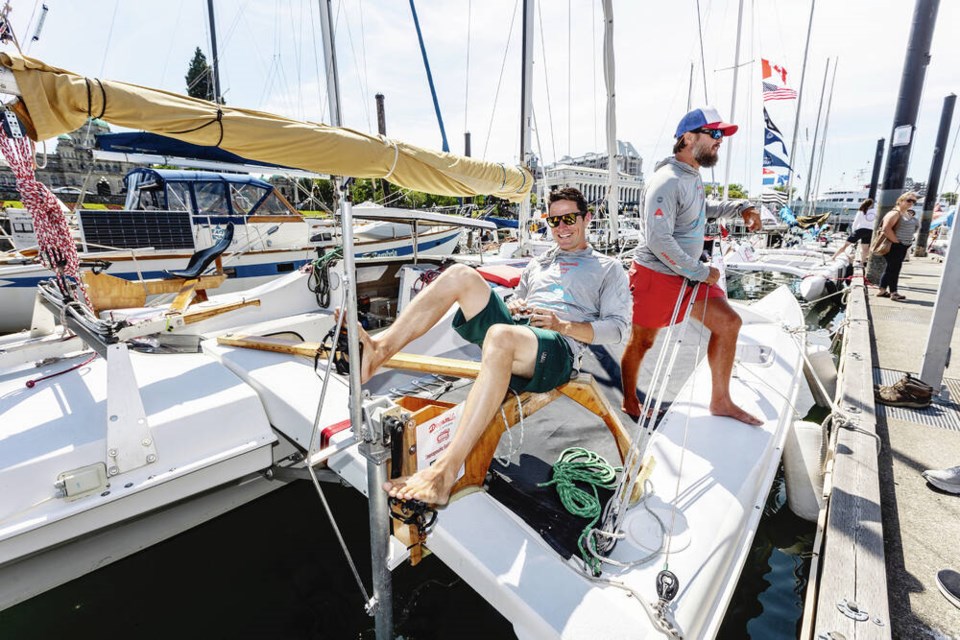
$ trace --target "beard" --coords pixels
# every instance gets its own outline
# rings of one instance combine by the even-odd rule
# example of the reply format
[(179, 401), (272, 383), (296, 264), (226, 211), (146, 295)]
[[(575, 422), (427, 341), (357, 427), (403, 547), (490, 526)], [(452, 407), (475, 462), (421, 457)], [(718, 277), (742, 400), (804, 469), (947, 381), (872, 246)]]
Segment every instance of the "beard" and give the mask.
[(710, 146), (704, 147), (697, 146), (694, 150), (693, 156), (700, 166), (704, 168), (710, 168), (715, 166), (719, 160), (717, 151)]

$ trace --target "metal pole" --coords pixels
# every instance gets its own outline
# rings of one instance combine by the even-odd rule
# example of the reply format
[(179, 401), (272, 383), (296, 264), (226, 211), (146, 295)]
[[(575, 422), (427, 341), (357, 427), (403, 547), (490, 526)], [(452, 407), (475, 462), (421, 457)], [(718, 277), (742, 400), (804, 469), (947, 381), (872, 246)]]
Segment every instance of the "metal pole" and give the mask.
[[(533, 33), (534, 25), (534, 10), (535, 0), (523, 0), (523, 28), (522, 51), (521, 80), (521, 101), (520, 160), (523, 166), (529, 168), (532, 154), (531, 144), (532, 118), (533, 53), (534, 39)], [(529, 196), (519, 204), (518, 219), (518, 238), (520, 255), (524, 255), (528, 251), (529, 231), (529, 223), (531, 207)]]
[(223, 104), (220, 86), (218, 66), (218, 58), (215, 21), (214, 14), (213, 0), (207, 1), (210, 26), (212, 54), (211, 68), (214, 93), (214, 102), (218, 104)]
[[(379, 134), (385, 137), (386, 135), (385, 108), (384, 102), (385, 98), (383, 94), (379, 93), (375, 95), (377, 114), (378, 130)], [(388, 199), (391, 193), (391, 184), (386, 180), (381, 180), (384, 201)]]
[[(385, 461), (389, 458), (389, 448), (383, 444), (383, 433), (372, 433), (363, 419), (360, 373), (360, 366), (351, 366), (349, 371), (350, 393), (349, 405), (351, 425), (361, 441), (360, 451), (367, 460), (368, 500), (373, 593), (371, 601), (367, 603), (367, 612), (375, 617), (376, 640), (393, 640), (393, 610), (392, 577), (388, 565), (390, 527), (387, 497), (382, 487), (387, 477)], [(360, 355), (355, 274), (356, 272), (353, 235), (352, 204), (348, 186), (344, 183), (340, 199), (344, 281), (343, 307), (348, 336), (348, 357), (350, 363), (360, 363)], [(331, 0), (321, 0), (320, 11), (331, 121), (332, 126), (341, 126), (341, 109), (334, 39)], [(341, 187), (339, 178), (334, 177), (334, 193), (338, 194)]]
[(816, 156), (816, 145), (819, 133), (819, 129), (826, 84), (829, 73), (829, 67), (830, 63), (829, 58), (826, 61), (820, 99), (818, 109), (813, 140), (811, 146), (811, 156), (808, 174), (805, 182), (804, 201), (804, 212), (810, 214), (814, 213), (809, 210), (809, 196), (813, 180), (814, 169)]
[(933, 209), (937, 200), (942, 167), (957, 96), (952, 93), (945, 97), (928, 180), (919, 232), (915, 248), (914, 255), (922, 257), (926, 255), (926, 244), (932, 219)]
[[(735, 61), (733, 73), (733, 82), (730, 117), (730, 122), (736, 122), (735, 110), (736, 104), (740, 54), (740, 47), (742, 24), (743, 0), (740, 0), (738, 12), (738, 25), (735, 48)], [(727, 158), (725, 170), (723, 196), (722, 200), (727, 202), (729, 191), (729, 178), (732, 161), (732, 138), (726, 141), (727, 151)]]
[(876, 202), (877, 192), (881, 167), (883, 160), (883, 154), (885, 139), (881, 138), (877, 142), (874, 162), (870, 185), (869, 189), (868, 198)]
[(960, 242), (954, 242), (952, 237), (945, 258), (944, 266), (931, 320), (926, 345), (920, 367), (919, 378), (936, 389), (940, 388), (946, 364), (950, 356), (950, 345), (960, 303), (960, 287), (950, 286), (946, 283), (955, 283), (960, 275)]
[[(809, 48), (812, 29), (812, 24), (816, 0), (811, 0), (811, 6), (806, 39), (801, 75), (801, 80), (798, 89), (795, 121), (790, 151), (789, 162), (790, 167), (794, 167), (794, 159), (799, 129), (799, 124), (803, 94), (803, 89)], [(788, 205), (792, 203), (792, 186), (794, 174), (794, 170), (791, 168), (788, 174), (787, 193)]]
[(619, 173), (616, 112), (615, 70), (614, 61), (614, 26), (612, 0), (603, 0), (604, 27), (604, 78), (607, 91), (606, 115), (607, 135), (608, 170), (609, 185), (607, 199), (607, 210), (609, 222), (610, 241), (617, 250), (620, 246), (619, 237)]
[(435, 111), (441, 133), (442, 141), (442, 150), (449, 153), (449, 147), (447, 139), (437, 96), (421, 30), (414, 2), (414, 0), (408, 0), (411, 10), (422, 56)]
[[(884, 214), (892, 207), (903, 190), (926, 71), (930, 58), (930, 49), (940, 0), (917, 0), (915, 7), (905, 58), (901, 82), (881, 188), (878, 195), (876, 219), (873, 232), (878, 233)], [(871, 256), (866, 269), (867, 278), (872, 282), (878, 282), (885, 265), (883, 257)]]

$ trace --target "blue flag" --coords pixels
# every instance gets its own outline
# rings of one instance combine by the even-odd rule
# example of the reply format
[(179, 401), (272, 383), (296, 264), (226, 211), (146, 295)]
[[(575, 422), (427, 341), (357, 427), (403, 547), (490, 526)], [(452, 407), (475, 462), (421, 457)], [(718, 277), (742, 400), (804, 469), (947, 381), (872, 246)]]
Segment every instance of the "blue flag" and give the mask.
[(784, 142), (779, 134), (769, 129), (765, 129), (764, 140), (764, 145), (765, 147), (770, 145), (779, 143), (784, 156), (789, 156), (788, 152)]
[(763, 157), (763, 167), (783, 167), (792, 171), (792, 169), (786, 161), (776, 156), (764, 148)]

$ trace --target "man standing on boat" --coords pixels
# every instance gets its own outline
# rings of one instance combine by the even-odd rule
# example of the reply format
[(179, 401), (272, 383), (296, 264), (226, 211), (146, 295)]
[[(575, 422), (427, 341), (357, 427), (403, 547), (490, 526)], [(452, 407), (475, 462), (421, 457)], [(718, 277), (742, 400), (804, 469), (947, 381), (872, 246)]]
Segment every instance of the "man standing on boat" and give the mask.
[(434, 505), (446, 504), (461, 466), (502, 403), (509, 388), (516, 392), (547, 392), (569, 381), (587, 344), (624, 343), (630, 330), (630, 296), (627, 278), (620, 261), (593, 250), (586, 238), (590, 217), (584, 197), (577, 189), (565, 188), (550, 194), (546, 222), (557, 245), (543, 255), (532, 259), (522, 273), (515, 295), (505, 304), (476, 270), (464, 265), (453, 265), (411, 301), (391, 327), (373, 337), (360, 329), (363, 352), (360, 381), (367, 382), (380, 365), (435, 325), (454, 304), (460, 304), (452, 325), (463, 338), (482, 347), (481, 370), (466, 399), (463, 414), (451, 444), (431, 466), (411, 476), (386, 482), (384, 488), (391, 496), (404, 500), (416, 499)]
[(710, 410), (714, 415), (728, 416), (751, 425), (760, 425), (762, 421), (733, 403), (729, 388), (741, 319), (727, 302), (725, 292), (717, 284), (721, 273), (717, 268), (700, 261), (704, 246), (704, 233), (707, 220), (729, 215), (740, 215), (749, 230), (760, 230), (760, 215), (747, 200), (707, 203), (699, 169), (714, 167), (723, 138), (734, 134), (739, 126), (723, 122), (717, 110), (711, 107), (703, 107), (687, 112), (677, 127), (673, 155), (660, 162), (645, 189), (642, 218), (643, 230), (629, 274), (634, 306), (632, 334), (621, 361), (622, 382), (624, 393), (623, 411), (635, 418), (643, 411), (636, 394), (639, 369), (644, 356), (652, 346), (660, 329), (669, 325), (678, 297), (684, 295), (676, 322), (681, 322), (695, 283), (700, 283), (692, 310), (693, 317), (701, 321), (710, 332), (707, 356), (711, 368), (712, 386)]

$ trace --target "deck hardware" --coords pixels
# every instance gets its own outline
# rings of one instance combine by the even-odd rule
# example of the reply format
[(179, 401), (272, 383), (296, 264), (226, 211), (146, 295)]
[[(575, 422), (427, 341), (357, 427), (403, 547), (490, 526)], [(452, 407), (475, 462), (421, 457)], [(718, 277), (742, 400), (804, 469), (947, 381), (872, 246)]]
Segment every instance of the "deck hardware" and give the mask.
[(373, 616), (379, 607), (379, 604), (376, 596), (373, 596), (365, 603), (364, 608), (367, 614)]
[(842, 599), (837, 605), (839, 611), (848, 617), (856, 621), (863, 621), (868, 620), (869, 614), (858, 605), (855, 601), (844, 599)]
[(152, 441), (151, 440), (147, 438), (148, 439), (143, 439), (141, 442), (142, 446), (147, 447), (149, 447), (152, 443)]
[(817, 640), (846, 640), (846, 636), (842, 633), (833, 631), (827, 632), (822, 632), (817, 636)]
[(110, 466), (108, 470), (108, 475), (112, 476), (120, 474), (119, 473), (119, 468), (115, 466)]
[(878, 616), (874, 616), (876, 617), (872, 618), (872, 622), (878, 626), (884, 626), (884, 621), (880, 618)]

